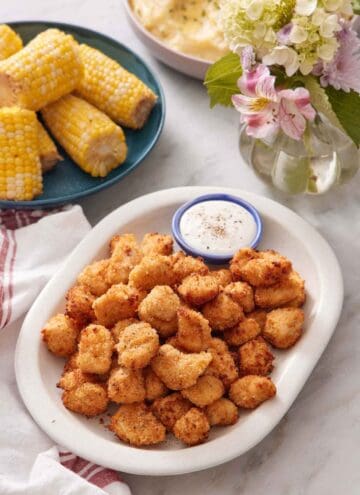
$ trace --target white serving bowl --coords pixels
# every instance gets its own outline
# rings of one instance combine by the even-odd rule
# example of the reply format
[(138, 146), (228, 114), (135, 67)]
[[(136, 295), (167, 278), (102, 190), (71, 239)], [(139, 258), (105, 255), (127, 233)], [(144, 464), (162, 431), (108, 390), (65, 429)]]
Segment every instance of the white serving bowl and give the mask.
[[(91, 230), (68, 258), (64, 265), (47, 284), (27, 314), (17, 344), (15, 362), (16, 375), (19, 391), (27, 408), (40, 427), (57, 443), (78, 455), (100, 465), (135, 474), (158, 475), (173, 475), (205, 469), (228, 461), (242, 454), (262, 440), (278, 423), (287, 411), (299, 393), (325, 348), (336, 326), (341, 310), (343, 299), (343, 282), (338, 262), (330, 247), (317, 231), (289, 209), (264, 197), (236, 189), (211, 187), (188, 187), (159, 191), (136, 199), (116, 209)], [(242, 198), (255, 206), (263, 220), (263, 235), (259, 249), (276, 249), (290, 258), (295, 268), (306, 281), (307, 299), (305, 307), (305, 333), (294, 347), (286, 351), (275, 351), (275, 368), (271, 376), (277, 388), (277, 396), (252, 411), (241, 411), (239, 421), (233, 426), (212, 428), (207, 442), (194, 447), (186, 448), (171, 437), (164, 443), (150, 448), (134, 448), (120, 441), (99, 423), (99, 418), (89, 419), (68, 411), (62, 404), (60, 391), (56, 386), (65, 361), (49, 353), (42, 341), (40, 331), (48, 319), (53, 315), (64, 310), (66, 292), (74, 283), (78, 274), (84, 266), (97, 259), (107, 256), (108, 242), (113, 235), (123, 232), (134, 232), (139, 238), (147, 232), (171, 232), (171, 220), (174, 213), (182, 204), (201, 195), (221, 192)]]
[(138, 37), (149, 50), (153, 56), (165, 64), (180, 72), (203, 81), (207, 70), (212, 63), (199, 58), (176, 51), (166, 45), (144, 28), (133, 11), (128, 0), (122, 0), (131, 26)]

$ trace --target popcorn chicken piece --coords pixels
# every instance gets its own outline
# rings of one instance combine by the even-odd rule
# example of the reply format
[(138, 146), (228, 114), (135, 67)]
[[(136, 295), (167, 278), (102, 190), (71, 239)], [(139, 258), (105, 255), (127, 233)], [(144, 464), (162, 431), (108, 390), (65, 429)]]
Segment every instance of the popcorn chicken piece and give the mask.
[(95, 382), (94, 376), (84, 373), (79, 369), (75, 369), (64, 374), (61, 379), (58, 385), (59, 387), (64, 389), (62, 396), (63, 403), (66, 408), (74, 412), (88, 417), (92, 417), (102, 413), (105, 411), (108, 405), (108, 399), (103, 385)]
[(158, 377), (153, 371), (150, 366), (144, 369), (145, 386), (146, 394), (146, 400), (150, 401), (154, 401), (154, 400), (164, 396), (168, 393), (168, 389), (166, 386)]
[(123, 331), (129, 326), (133, 324), (138, 323), (141, 321), (136, 318), (127, 318), (125, 319), (120, 320), (112, 327), (111, 331), (114, 342), (117, 344), (120, 336)]
[(147, 323), (141, 322), (128, 326), (121, 334), (116, 349), (119, 355), (118, 360), (118, 364), (129, 368), (135, 368), (137, 369), (146, 367), (157, 353), (159, 348), (159, 338), (157, 332)]
[(212, 360), (212, 355), (207, 352), (194, 353), (186, 354), (176, 349), (170, 345), (165, 344), (161, 346), (156, 357), (151, 361), (151, 367), (155, 373), (168, 388), (175, 390), (180, 390), (191, 386), (195, 384), (199, 376), (202, 375)]
[(62, 314), (57, 314), (48, 321), (42, 330), (42, 339), (52, 353), (58, 356), (63, 357), (69, 356), (76, 351), (78, 333), (79, 333), (78, 329), (74, 321), (66, 315)]
[(237, 279), (243, 280), (256, 287), (263, 286), (270, 286), (280, 281), (282, 277), (290, 272), (292, 264), (287, 258), (272, 250), (258, 252), (245, 248), (245, 251), (241, 250), (236, 254), (231, 262), (230, 266), (233, 276)]
[(232, 283), (232, 275), (229, 269), (221, 269), (210, 272), (212, 273), (210, 274), (215, 277), (220, 287), (223, 288)]
[(111, 257), (109, 263), (106, 274), (106, 280), (110, 286), (111, 285), (122, 283), (127, 284), (131, 270), (141, 261), (142, 257), (141, 250), (137, 243), (136, 237), (132, 234), (123, 234), (121, 235), (117, 235), (112, 238), (110, 242)]
[(233, 346), (239, 346), (257, 337), (261, 332), (260, 326), (255, 319), (248, 318), (244, 318), (234, 327), (224, 332), (224, 338), (228, 345)]
[(104, 259), (95, 262), (85, 267), (79, 275), (77, 279), (78, 285), (82, 285), (88, 288), (88, 289), (94, 296), (98, 297), (105, 293), (110, 287), (106, 279), (106, 275), (109, 263), (109, 259)]
[(266, 320), (267, 316), (267, 312), (263, 310), (259, 309), (257, 309), (251, 312), (246, 315), (247, 317), (248, 318), (256, 320), (260, 328), (261, 332), (262, 332), (265, 327)]
[(75, 285), (74, 287), (70, 288), (66, 295), (66, 315), (73, 319), (79, 327), (85, 326), (96, 318), (93, 310), (92, 305), (95, 300), (95, 297), (86, 286)]
[(161, 255), (171, 255), (173, 251), (173, 240), (170, 235), (155, 233), (147, 233), (144, 237), (141, 244), (141, 249), (144, 256), (160, 254)]
[(201, 275), (197, 273), (193, 273), (185, 278), (178, 288), (178, 292), (181, 296), (188, 304), (198, 306), (204, 304), (217, 296), (219, 292), (219, 284), (215, 277), (210, 274), (206, 275)]
[(140, 319), (149, 323), (152, 327), (156, 329), (162, 337), (166, 337), (176, 333), (177, 327), (177, 311), (180, 305), (180, 299), (169, 286), (155, 286), (147, 296), (141, 303), (139, 307), (138, 312)]
[(177, 420), (181, 418), (185, 414), (193, 407), (190, 401), (184, 398), (180, 393), (176, 392), (169, 395), (165, 397), (156, 399), (152, 404), (151, 409), (153, 413), (161, 422), (165, 426), (168, 431), (172, 431), (173, 428)]
[(222, 381), (214, 376), (210, 375), (203, 375), (205, 376), (200, 376), (195, 385), (192, 386), (181, 391), (182, 396), (189, 400), (194, 404), (199, 407), (204, 407), (212, 403), (221, 397), (222, 397), (225, 391)]
[(180, 283), (187, 277), (192, 274), (196, 273), (201, 275), (205, 275), (209, 273), (209, 270), (202, 258), (198, 257), (197, 258), (190, 256), (185, 255), (182, 251), (180, 251), (171, 256), (171, 258), (173, 265), (173, 269), (175, 276), (177, 282)]
[(64, 372), (71, 371), (77, 369), (78, 369), (77, 359), (78, 355), (78, 351), (75, 352), (69, 356), (65, 363), (64, 368)]
[(166, 432), (165, 428), (144, 403), (131, 404), (121, 405), (116, 413), (112, 416), (109, 429), (117, 435), (122, 441), (138, 447), (142, 446), (158, 444), (165, 440)]
[(302, 306), (305, 301), (305, 294), (304, 281), (296, 271), (291, 271), (289, 275), (285, 277), (278, 283), (270, 287), (258, 287), (255, 291), (255, 304), (261, 308), (274, 309), (280, 306), (291, 305), (297, 307)]
[(196, 408), (192, 408), (175, 423), (173, 431), (175, 436), (180, 440), (186, 444), (190, 446), (196, 445), (204, 442), (207, 438), (210, 430), (210, 426), (207, 418), (205, 414), (200, 410)]
[(223, 331), (226, 329), (234, 327), (244, 316), (242, 308), (228, 295), (222, 292), (213, 300), (205, 304), (202, 310), (203, 315), (208, 321), (211, 327), (212, 328), (219, 331)]
[(104, 295), (96, 299), (93, 304), (93, 308), (97, 319), (101, 324), (109, 328), (115, 325), (120, 320), (135, 317), (139, 303), (140, 296), (138, 291), (136, 288), (122, 284), (116, 284), (111, 287)]
[(170, 257), (161, 255), (154, 255), (150, 256), (144, 256), (140, 263), (130, 272), (129, 278), (129, 282), (135, 287), (147, 290), (150, 290), (157, 285), (174, 285), (176, 279), (173, 270), (173, 265)]
[(268, 313), (264, 331), (263, 332), (263, 337), (275, 347), (282, 349), (287, 349), (296, 343), (302, 334), (302, 329), (304, 321), (304, 312), (299, 308), (293, 308), (283, 308), (274, 310)]
[(201, 313), (184, 306), (179, 308), (177, 312), (178, 322), (178, 326), (177, 341), (180, 346), (187, 351), (192, 352), (200, 352), (206, 350), (211, 340), (211, 329), (208, 322)]
[(212, 338), (208, 351), (212, 356), (212, 361), (204, 374), (214, 376), (220, 379), (223, 383), (226, 389), (230, 386), (230, 384), (238, 378), (238, 371), (236, 366), (235, 361), (232, 355), (229, 351), (228, 347), (225, 342), (217, 338)]
[(254, 295), (252, 287), (248, 283), (237, 281), (239, 282), (234, 282), (227, 285), (224, 289), (224, 293), (228, 295), (238, 304), (242, 307), (244, 312), (247, 313), (253, 311), (255, 305), (254, 302)]
[(88, 373), (104, 374), (110, 370), (113, 347), (113, 340), (110, 331), (101, 325), (91, 324), (81, 331), (78, 349), (77, 364), (81, 371)]
[(272, 370), (274, 357), (269, 347), (261, 336), (242, 345), (239, 349), (239, 355), (240, 365), (239, 367), (241, 376), (248, 375), (268, 375)]
[(115, 369), (111, 372), (108, 382), (108, 395), (109, 399), (117, 403), (129, 404), (144, 401), (146, 393), (145, 390), (144, 378), (142, 374), (141, 370), (124, 368), (123, 366)]
[(216, 425), (221, 426), (234, 425), (238, 420), (238, 409), (234, 403), (230, 400), (225, 398), (220, 398), (205, 408), (205, 413), (211, 426), (215, 426)]
[(231, 385), (229, 396), (238, 407), (249, 409), (255, 408), (263, 402), (275, 396), (276, 392), (276, 388), (270, 378), (262, 376), (248, 375), (239, 379)]

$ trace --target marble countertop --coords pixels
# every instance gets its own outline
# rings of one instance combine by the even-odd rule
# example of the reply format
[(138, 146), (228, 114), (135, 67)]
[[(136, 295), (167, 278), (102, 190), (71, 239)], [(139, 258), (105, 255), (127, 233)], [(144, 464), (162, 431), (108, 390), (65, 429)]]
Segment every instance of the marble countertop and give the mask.
[(20, 20), (50, 20), (79, 24), (105, 33), (121, 41), (144, 57), (158, 75), (164, 87), (167, 105), (167, 115), (164, 131), (157, 146), (141, 166), (117, 185), (81, 201), (87, 217), (94, 224), (116, 207), (142, 194), (169, 187), (192, 185), (213, 185), (238, 187), (271, 197), (287, 205), (306, 219), (326, 238), (337, 254), (343, 271), (345, 286), (345, 299), (343, 313), (334, 336), (309, 380), (284, 419), (263, 441), (246, 454), (222, 466), (197, 473), (175, 477), (145, 477), (125, 475), (134, 495), (179, 495), (187, 493), (194, 495), (264, 495), (358, 495), (360, 488), (360, 358), (360, 273), (359, 269), (360, 239), (360, 174), (349, 184), (329, 195), (310, 198), (291, 198), (277, 193), (260, 182), (248, 167), (240, 161), (238, 149), (238, 115), (233, 110), (220, 108), (210, 111), (206, 93), (201, 83), (181, 75), (154, 60), (133, 34), (127, 22), (121, 0), (31, 0), (1, 0), (0, 5), (0, 22)]

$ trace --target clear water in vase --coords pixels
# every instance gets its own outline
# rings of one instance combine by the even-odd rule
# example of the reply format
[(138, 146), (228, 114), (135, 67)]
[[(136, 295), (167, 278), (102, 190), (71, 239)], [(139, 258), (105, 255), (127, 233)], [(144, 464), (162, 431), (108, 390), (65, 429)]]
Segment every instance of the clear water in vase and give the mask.
[(360, 166), (360, 156), (359, 151), (353, 142), (345, 134), (322, 119), (318, 118), (309, 125), (303, 140), (297, 141), (280, 132), (272, 144), (247, 136), (246, 131), (242, 128), (240, 139), (240, 151), (244, 160), (253, 167), (258, 176), (265, 180), (286, 193), (297, 194), (301, 193), (318, 194), (324, 193), (336, 185), (343, 183), (354, 176)]

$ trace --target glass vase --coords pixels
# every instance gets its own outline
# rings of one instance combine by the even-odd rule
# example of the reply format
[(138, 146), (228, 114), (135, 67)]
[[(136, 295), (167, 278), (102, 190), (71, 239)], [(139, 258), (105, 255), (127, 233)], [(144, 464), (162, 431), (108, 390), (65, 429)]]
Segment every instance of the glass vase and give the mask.
[(240, 136), (240, 152), (243, 158), (254, 170), (258, 176), (267, 182), (272, 184), (281, 191), (291, 194), (322, 194), (352, 178), (356, 173), (360, 164), (360, 152), (350, 138), (318, 115), (314, 121), (309, 123), (301, 141), (296, 141), (280, 131), (274, 141), (270, 143), (248, 136), (243, 125)]

